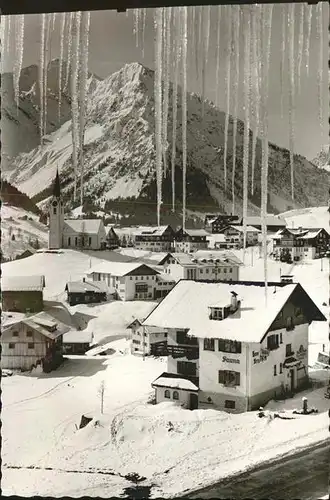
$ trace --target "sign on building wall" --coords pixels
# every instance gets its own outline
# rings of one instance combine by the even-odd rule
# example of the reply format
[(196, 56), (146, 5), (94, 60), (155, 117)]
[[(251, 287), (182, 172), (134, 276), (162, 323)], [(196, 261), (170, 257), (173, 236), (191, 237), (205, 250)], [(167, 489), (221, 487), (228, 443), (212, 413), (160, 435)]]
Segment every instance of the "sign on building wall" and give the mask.
[(238, 359), (229, 358), (225, 356), (223, 356), (222, 360), (223, 362), (234, 363), (239, 364), (240, 362), (240, 360)]
[(257, 364), (262, 362), (267, 361), (269, 355), (269, 351), (265, 349), (261, 349), (260, 351), (252, 351), (253, 363), (253, 364)]

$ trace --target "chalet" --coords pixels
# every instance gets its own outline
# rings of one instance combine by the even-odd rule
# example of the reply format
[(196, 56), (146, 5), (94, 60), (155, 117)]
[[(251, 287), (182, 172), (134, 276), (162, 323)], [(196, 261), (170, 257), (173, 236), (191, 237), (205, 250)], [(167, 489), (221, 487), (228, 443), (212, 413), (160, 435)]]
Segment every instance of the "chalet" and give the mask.
[(2, 310), (7, 311), (20, 312), (24, 313), (29, 312), (38, 312), (43, 310), (43, 290), (45, 286), (45, 276), (2, 276), (1, 281), (2, 303)]
[[(196, 408), (196, 394), (200, 408), (212, 408), (232, 412), (242, 412), (255, 409), (277, 396), (294, 393), (305, 387), (308, 380), (308, 332), (311, 321), (326, 321), (325, 317), (299, 283), (268, 287), (268, 298), (266, 306), (264, 283), (250, 285), (219, 283), (205, 283), (181, 280), (169, 294), (149, 315), (143, 322), (142, 326), (164, 328), (167, 332), (167, 346), (164, 351), (168, 356), (167, 372), (161, 376), (161, 384), (158, 379), (154, 383), (157, 402), (170, 398), (185, 406)], [(188, 385), (185, 381), (191, 382), (194, 386)]]
[(106, 232), (106, 248), (111, 250), (114, 249), (118, 248), (120, 244), (119, 238), (116, 233), (115, 229), (111, 226), (112, 227), (105, 228)]
[[(244, 226), (238, 226), (230, 225), (219, 231), (225, 235), (225, 240), (227, 248), (242, 248), (244, 244)], [(258, 234), (261, 232), (253, 226), (246, 226), (246, 246), (253, 246), (258, 244)]]
[(43, 371), (48, 372), (58, 367), (62, 361), (62, 345), (63, 335), (69, 331), (69, 327), (55, 319), (50, 315), (44, 312), (41, 312), (34, 315), (15, 317), (15, 313), (8, 314), (3, 318), (1, 342), (2, 351), (1, 358), (1, 368), (29, 370), (38, 365), (42, 365)]
[(147, 229), (143, 229), (135, 232), (134, 234), (135, 242), (135, 247), (139, 249), (152, 251), (155, 252), (166, 252), (171, 251), (174, 245), (174, 241), (175, 233), (171, 226), (167, 225), (168, 226), (151, 227)]
[(89, 350), (93, 340), (93, 334), (86, 329), (84, 330), (73, 330), (68, 332), (63, 335), (63, 353), (70, 355), (83, 355)]
[(219, 233), (221, 230), (231, 224), (239, 224), (239, 218), (237, 215), (219, 214), (212, 217), (211, 215), (205, 217), (204, 226), (207, 231), (212, 233), (215, 234)]
[(164, 329), (155, 327), (142, 327), (142, 320), (136, 319), (126, 328), (131, 330), (131, 354), (155, 355), (163, 350), (167, 343), (167, 333)]
[(105, 302), (107, 299), (107, 295), (110, 291), (107, 286), (104, 282), (88, 281), (84, 278), (83, 281), (69, 282), (66, 285), (65, 290), (67, 293), (67, 300), (70, 306), (73, 306), (79, 304), (85, 304)]
[(185, 253), (177, 253), (179, 252), (170, 253), (162, 260), (161, 264), (164, 268), (166, 273), (177, 281), (181, 279), (211, 281), (237, 281), (239, 278), (239, 268), (242, 263), (234, 256), (229, 255), (229, 251), (225, 254), (218, 252), (213, 253), (201, 250), (190, 255)]
[(50, 203), (49, 214), (49, 249), (72, 248), (86, 248), (92, 250), (98, 250), (106, 247), (106, 234), (102, 219), (64, 219), (64, 204), (62, 196), (59, 174), (57, 172), (54, 183), (53, 192)]
[(175, 242), (174, 244), (175, 252), (183, 252), (188, 253), (202, 249), (206, 249), (208, 245), (207, 238), (209, 233), (203, 229), (186, 229), (180, 228), (175, 235)]
[(273, 253), (274, 257), (283, 260), (297, 261), (305, 259), (314, 259), (325, 255), (326, 251), (329, 249), (330, 239), (330, 234), (323, 228), (307, 229), (299, 228), (286, 228), (279, 231), (273, 236)]
[[(268, 214), (266, 217), (266, 222), (267, 232), (275, 233), (276, 232), (286, 227), (286, 221), (279, 216), (277, 216)], [(260, 216), (250, 216), (246, 218), (246, 225), (248, 226), (252, 226), (257, 229), (260, 230), (262, 229), (262, 221)], [(243, 220), (241, 220), (240, 224), (243, 225)]]
[(109, 291), (115, 289), (115, 297), (120, 300), (154, 300), (156, 296), (157, 284), (156, 278), (159, 272), (147, 265), (140, 262), (117, 262), (105, 261), (91, 268), (87, 272), (87, 277), (93, 281), (104, 282), (107, 286)]

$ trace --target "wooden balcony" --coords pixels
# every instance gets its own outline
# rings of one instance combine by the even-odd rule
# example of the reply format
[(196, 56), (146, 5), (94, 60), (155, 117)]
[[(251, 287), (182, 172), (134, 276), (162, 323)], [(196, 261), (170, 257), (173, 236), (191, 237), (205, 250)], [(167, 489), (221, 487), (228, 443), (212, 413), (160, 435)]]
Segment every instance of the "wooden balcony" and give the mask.
[(150, 355), (158, 357), (163, 356), (167, 356), (168, 354), (167, 345), (167, 341), (164, 341), (160, 342), (154, 343), (150, 345)]
[(185, 345), (168, 345), (167, 347), (168, 355), (172, 356), (174, 358), (180, 358), (185, 357), (188, 359), (198, 359), (199, 357), (199, 347), (197, 346)]

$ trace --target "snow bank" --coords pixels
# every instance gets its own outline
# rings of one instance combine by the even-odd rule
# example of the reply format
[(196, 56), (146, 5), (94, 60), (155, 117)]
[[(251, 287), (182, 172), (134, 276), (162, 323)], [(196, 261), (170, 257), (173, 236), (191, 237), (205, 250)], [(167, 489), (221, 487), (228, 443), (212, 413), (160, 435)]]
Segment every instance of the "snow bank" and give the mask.
[(323, 227), (329, 231), (329, 221), (330, 223), (328, 208), (326, 205), (321, 207), (314, 207), (302, 209), (293, 210), (282, 213), (280, 216), (285, 219), (287, 226), (289, 227), (318, 228)]

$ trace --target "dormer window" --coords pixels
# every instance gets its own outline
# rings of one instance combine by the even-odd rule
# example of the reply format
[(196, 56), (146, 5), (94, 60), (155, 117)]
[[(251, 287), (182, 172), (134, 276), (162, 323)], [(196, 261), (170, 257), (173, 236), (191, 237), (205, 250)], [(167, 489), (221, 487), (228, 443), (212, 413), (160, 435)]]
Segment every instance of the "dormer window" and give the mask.
[(210, 310), (209, 315), (209, 319), (216, 320), (218, 320), (219, 321), (224, 319), (223, 308), (221, 307), (210, 307), (209, 310)]

